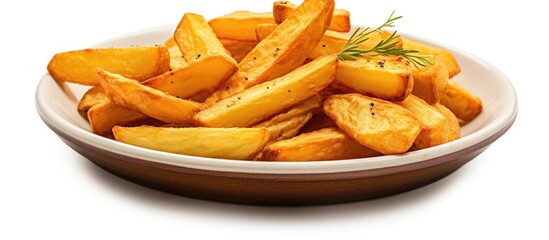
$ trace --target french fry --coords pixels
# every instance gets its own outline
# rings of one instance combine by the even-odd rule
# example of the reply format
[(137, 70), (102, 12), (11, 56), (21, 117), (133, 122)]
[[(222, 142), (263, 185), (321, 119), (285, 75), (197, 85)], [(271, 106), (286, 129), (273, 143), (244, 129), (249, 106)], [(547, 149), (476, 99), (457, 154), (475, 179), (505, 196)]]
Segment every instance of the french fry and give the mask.
[(139, 112), (133, 111), (120, 106), (114, 103), (107, 99), (106, 101), (91, 107), (87, 113), (88, 120), (94, 133), (101, 135), (105, 135), (111, 133), (113, 127), (118, 125), (123, 126), (129, 126), (144, 122), (150, 118), (150, 117)]
[(168, 48), (168, 50), (170, 57), (170, 69), (175, 70), (173, 69), (178, 69), (184, 67), (186, 64), (186, 60), (184, 59), (182, 54), (178, 46), (176, 45)]
[(198, 60), (189, 62), (184, 66), (180, 68), (172, 70), (143, 82), (143, 85), (159, 90), (180, 98), (191, 98), (195, 100), (195, 96), (203, 94), (209, 94), (219, 86), (221, 82), (228, 78), (235, 70), (234, 65), (230, 62), (226, 61), (225, 57), (217, 55), (207, 55), (209, 56), (202, 57)]
[(302, 65), (307, 56), (311, 52), (322, 37), (332, 16), (334, 5), (334, 0), (305, 0), (300, 7), (295, 10), (295, 14), (292, 15), (264, 40), (258, 43), (256, 47), (239, 63), (238, 70), (213, 93), (206, 101), (206, 105), (210, 106), (214, 103), (233, 95), (260, 83), (277, 78), (289, 72)]
[(185, 59), (187, 62), (199, 60), (201, 58), (213, 55), (223, 57), (227, 62), (232, 64), (231, 69), (235, 70), (236, 62), (229, 54), (206, 21), (201, 15), (190, 13), (185, 13), (181, 19), (174, 33), (174, 38)]
[(192, 123), (192, 116), (202, 109), (202, 104), (189, 100), (180, 99), (155, 89), (142, 85), (138, 81), (126, 78), (120, 75), (111, 73), (98, 68), (96, 73), (99, 77), (100, 84), (111, 101), (128, 109), (140, 112), (149, 116), (167, 123), (179, 123), (181, 124)]
[(322, 106), (322, 98), (317, 94), (312, 97), (297, 104), (289, 110), (283, 113), (279, 114), (272, 118), (256, 125), (253, 127), (263, 127), (268, 129), (271, 133), (269, 142), (272, 142), (287, 139), (295, 136), (300, 130), (309, 120), (313, 116), (312, 112)]
[(448, 141), (449, 124), (447, 118), (434, 107), (428, 104), (420, 98), (413, 95), (410, 95), (403, 101), (398, 104), (411, 111), (416, 118), (422, 123), (423, 127), (421, 131), (415, 140), (415, 145), (418, 149), (422, 149), (442, 144)]
[(323, 112), (317, 112), (319, 113), (314, 114), (310, 120), (301, 128), (300, 133), (306, 133), (311, 132), (325, 128), (336, 127), (337, 127), (336, 123), (329, 117)]
[(338, 127), (359, 143), (383, 154), (398, 154), (406, 152), (413, 144), (415, 140), (422, 128), (421, 122), (415, 118), (414, 114), (405, 108), (394, 103), (383, 100), (365, 96), (358, 94), (341, 94), (339, 95), (333, 95), (327, 98), (324, 103), (324, 110), (327, 115), (335, 121)]
[(412, 94), (424, 100), (429, 104), (434, 104), (439, 102), (443, 94), (445, 89), (448, 82), (448, 71), (445, 64), (442, 61), (438, 55), (430, 55), (429, 60), (432, 64), (427, 65), (424, 67), (419, 66), (419, 69), (415, 67), (411, 68), (414, 80), (414, 84)]
[(332, 55), (321, 58), (302, 66), (286, 75), (281, 77), (255, 86), (230, 97), (224, 99), (216, 103), (210, 107), (198, 113), (194, 117), (197, 125), (209, 127), (248, 127), (276, 114), (283, 110), (304, 100), (314, 95), (333, 82), (338, 60), (336, 56)]
[(196, 156), (216, 158), (233, 159), (250, 159), (263, 149), (269, 138), (269, 131), (264, 128), (188, 128), (154, 127), (147, 126), (137, 127), (122, 127), (117, 126), (113, 128), (114, 137), (118, 141), (137, 146), (166, 152)]
[(368, 157), (379, 156), (381, 154), (373, 150), (358, 143), (342, 131), (336, 128), (325, 128), (323, 129), (307, 133), (289, 139), (276, 142), (266, 147), (261, 156), (261, 160), (266, 161), (311, 161), (334, 160)]
[[(332, 18), (328, 29), (339, 32), (349, 32), (351, 27), (350, 18), (350, 14), (347, 10), (341, 9), (334, 9), (333, 17)], [(288, 1), (277, 1), (273, 3), (273, 12), (272, 14), (276, 23), (281, 23), (293, 13), (296, 9), (299, 6)]]
[(461, 86), (457, 83), (455, 81), (449, 80), (446, 88), (440, 102), (442, 104), (452, 111), (456, 117), (466, 122), (470, 121), (477, 117), (482, 111), (483, 107), (482, 101), (479, 97), (475, 96), (469, 91)]
[(55, 54), (48, 64), (47, 68), (52, 77), (58, 81), (63, 81), (87, 85), (97, 85), (99, 84), (95, 70), (98, 67), (120, 74), (126, 77), (141, 81), (165, 72), (170, 68), (170, 57), (166, 47), (162, 46), (152, 46), (148, 47), (109, 48), (101, 49), (88, 49), (65, 52)]
[(400, 57), (388, 57), (379, 56), (375, 57), (366, 57), (357, 59), (353, 61), (339, 61), (339, 64), (335, 81), (333, 87), (347, 93), (362, 93), (360, 94), (371, 96), (390, 101), (403, 101), (411, 92), (414, 85), (414, 80), (409, 61)]
[[(321, 40), (317, 45), (313, 51), (309, 54), (308, 59), (311, 60), (315, 59), (319, 57), (338, 53), (342, 51), (347, 43), (348, 39), (347, 35), (342, 33), (329, 30), (327, 30)], [(385, 31), (381, 32), (374, 32), (368, 35), (369, 39), (361, 43), (359, 49), (370, 49), (381, 41), (386, 39), (390, 37), (392, 33)], [(261, 41), (274, 31), (278, 25), (274, 24), (259, 24), (256, 28), (256, 32), (257, 40)], [(390, 43), (398, 42), (396, 46), (401, 47), (402, 45), (400, 36), (396, 38)]]
[(448, 136), (447, 142), (453, 141), (460, 138), (461, 136), (461, 128), (458, 120), (456, 116), (447, 108), (443, 105), (439, 103), (437, 103), (433, 105), (437, 110), (445, 116), (448, 122), (448, 131), (447, 138)]
[(451, 52), (445, 49), (437, 48), (426, 44), (411, 40), (407, 38), (402, 39), (404, 49), (415, 50), (419, 51), (419, 54), (430, 55), (435, 55), (435, 54), (439, 56), (446, 66), (450, 78), (456, 75), (461, 71), (460, 67), (457, 61)]
[(227, 39), (223, 39), (221, 38), (219, 39), (223, 45), (231, 55), (237, 62), (239, 62), (256, 46), (258, 42), (254, 39), (253, 41), (246, 41)]
[(260, 13), (256, 13), (248, 11), (235, 11), (235, 12), (224, 15), (213, 19), (208, 22), (218, 38), (223, 39), (237, 40), (244, 41), (256, 41), (255, 29), (258, 24), (267, 23), (274, 23), (273, 15), (272, 12)]
[(86, 116), (89, 109), (95, 105), (109, 100), (102, 88), (98, 86), (95, 86), (91, 88), (82, 96), (77, 108), (80, 113), (84, 116)]

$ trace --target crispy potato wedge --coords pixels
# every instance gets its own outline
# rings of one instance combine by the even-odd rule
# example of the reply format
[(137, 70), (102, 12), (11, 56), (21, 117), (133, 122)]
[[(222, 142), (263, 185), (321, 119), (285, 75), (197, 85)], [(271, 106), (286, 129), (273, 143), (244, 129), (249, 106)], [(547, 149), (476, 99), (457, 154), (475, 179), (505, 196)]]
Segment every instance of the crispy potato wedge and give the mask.
[(461, 86), (457, 83), (455, 81), (449, 80), (446, 88), (440, 102), (454, 113), (456, 117), (466, 122), (470, 121), (477, 117), (482, 111), (483, 107), (482, 101), (479, 97), (475, 96), (469, 91)]
[(149, 47), (108, 48), (102, 49), (88, 49), (65, 52), (55, 54), (48, 64), (47, 68), (52, 77), (56, 80), (76, 83), (84, 85), (97, 85), (99, 84), (95, 70), (98, 67), (120, 74), (126, 77), (141, 81), (165, 72), (170, 68), (170, 56), (165, 46), (151, 46)]
[(413, 88), (412, 93), (413, 94), (427, 102), (429, 104), (434, 104), (439, 102), (443, 94), (445, 89), (448, 82), (448, 70), (446, 69), (446, 65), (442, 61), (438, 55), (430, 55), (429, 60), (432, 64), (422, 67), (420, 66), (419, 68), (411, 67), (414, 80), (414, 84)]
[(341, 94), (339, 95), (333, 95), (327, 98), (324, 103), (324, 110), (327, 115), (335, 121), (339, 128), (345, 132), (359, 143), (383, 154), (398, 154), (406, 152), (413, 144), (416, 138), (421, 131), (422, 125), (420, 121), (416, 119), (413, 113), (403, 107), (391, 102), (358, 94)]
[(297, 104), (289, 110), (283, 113), (277, 115), (271, 119), (258, 124), (253, 127), (263, 127), (268, 129), (271, 133), (269, 143), (294, 137), (300, 130), (311, 118), (313, 114), (312, 112), (322, 106), (322, 98), (318, 94)]
[(449, 126), (447, 118), (434, 107), (428, 104), (420, 98), (413, 95), (410, 95), (403, 101), (398, 104), (411, 111), (418, 120), (422, 123), (423, 127), (421, 131), (415, 140), (415, 145), (418, 149), (422, 149), (442, 144), (448, 141), (448, 136)]
[[(347, 10), (341, 9), (334, 9), (334, 13), (329, 25), (329, 30), (340, 32), (349, 32), (351, 28), (350, 14)], [(273, 12), (272, 14), (276, 23), (281, 23), (293, 13), (296, 9), (299, 6), (288, 1), (277, 1), (273, 3)]]
[(258, 24), (267, 23), (274, 23), (273, 15), (272, 12), (260, 13), (256, 13), (248, 11), (235, 11), (235, 12), (224, 15), (213, 19), (208, 22), (218, 38), (235, 40), (246, 41), (256, 41), (255, 29)]
[(101, 86), (110, 100), (117, 104), (129, 109), (140, 112), (158, 120), (168, 123), (178, 123), (183, 124), (192, 122), (192, 116), (202, 109), (202, 104), (189, 100), (180, 99), (155, 89), (142, 85), (138, 81), (126, 78), (120, 75), (111, 73), (98, 68), (97, 73), (99, 77)]
[(98, 104), (109, 100), (102, 88), (98, 86), (95, 86), (91, 88), (82, 96), (77, 108), (80, 113), (84, 116), (88, 115), (87, 114), (87, 111), (92, 107)]
[(293, 138), (276, 142), (266, 147), (261, 157), (262, 161), (311, 161), (334, 160), (368, 157), (378, 156), (382, 154), (358, 143), (342, 131), (336, 128), (325, 128), (320, 130), (299, 135)]
[(448, 122), (448, 129), (447, 140), (448, 142), (453, 141), (460, 138), (461, 136), (461, 128), (458, 120), (456, 116), (447, 108), (443, 105), (439, 103), (437, 103), (433, 105), (438, 111), (444, 115)]
[(107, 99), (106, 101), (91, 107), (87, 113), (88, 119), (90, 123), (92, 129), (94, 133), (101, 135), (105, 135), (111, 133), (113, 127), (118, 125), (121, 126), (129, 126), (141, 123), (151, 118), (146, 115), (139, 112), (133, 111), (126, 108), (120, 106), (114, 103)]
[(255, 48), (258, 42), (254, 39), (253, 41), (246, 41), (227, 39), (219, 39), (223, 45), (229, 52), (234, 59), (238, 62), (239, 62), (254, 48)]
[(263, 149), (269, 138), (270, 132), (264, 128), (192, 128), (152, 127), (148, 126), (136, 127), (117, 127), (113, 128), (114, 137), (118, 141), (133, 145), (156, 150), (173, 153), (205, 157), (231, 159), (250, 159)]
[(445, 64), (450, 78), (458, 74), (461, 70), (459, 65), (457, 61), (451, 52), (445, 49), (438, 48), (422, 43), (418, 42), (405, 38), (402, 39), (404, 49), (418, 50), (419, 54), (432, 55), (438, 55)]
[(414, 80), (409, 61), (400, 57), (389, 57), (379, 56), (377, 57), (360, 58), (352, 61), (339, 61), (338, 72), (337, 70), (336, 80), (332, 86), (335, 88), (348, 93), (362, 93), (360, 94), (371, 96), (390, 101), (403, 101), (411, 92), (414, 85)]
[(174, 38), (185, 59), (187, 62), (199, 60), (201, 58), (213, 55), (224, 57), (226, 61), (233, 65), (232, 70), (234, 71), (236, 66), (236, 62), (229, 54), (206, 21), (201, 15), (190, 13), (185, 13), (177, 27), (174, 34)]
[[(308, 60), (312, 60), (322, 56), (333, 54), (337, 54), (343, 50), (348, 40), (348, 36), (342, 33), (329, 30), (327, 30), (321, 40), (314, 49), (308, 57)], [(374, 46), (381, 41), (386, 39), (390, 37), (391, 33), (387, 31), (383, 31), (382, 33), (374, 32), (369, 35), (369, 39), (361, 44), (359, 48), (362, 49), (370, 49)], [(261, 41), (274, 31), (278, 25), (274, 24), (259, 24), (256, 28), (256, 32), (257, 40)], [(396, 47), (401, 47), (402, 45), (400, 36), (398, 37), (392, 42), (398, 42)]]
[(329, 117), (323, 112), (317, 112), (319, 113), (314, 114), (310, 120), (301, 128), (300, 133), (306, 133), (311, 132), (325, 128), (336, 127), (337, 127), (337, 124)]
[(214, 90), (226, 79), (234, 72), (234, 65), (226, 60), (225, 57), (217, 55), (208, 55), (210, 56), (201, 57), (201, 59), (187, 63), (184, 67), (172, 70), (143, 82), (143, 85), (159, 90), (180, 98), (191, 98), (195, 100), (194, 96), (205, 94), (209, 95)]
[(173, 69), (178, 69), (183, 67), (186, 65), (186, 61), (183, 57), (183, 55), (177, 45), (173, 46), (169, 46), (168, 50), (170, 57), (170, 69), (175, 70)]
[(206, 105), (210, 106), (214, 103), (233, 95), (253, 86), (261, 83), (284, 75), (302, 65), (307, 56), (311, 52), (322, 37), (327, 27), (332, 15), (334, 6), (334, 0), (305, 0), (300, 7), (295, 10), (296, 14), (292, 15), (264, 40), (258, 43), (256, 47), (239, 63), (239, 69), (206, 100)]
[(278, 113), (283, 110), (304, 100), (314, 95), (333, 82), (338, 60), (336, 56), (332, 55), (321, 58), (302, 66), (295, 70), (284, 76), (255, 86), (240, 93), (224, 99), (216, 103), (210, 107), (198, 113), (194, 117), (197, 125), (211, 127), (244, 127), (251, 126)]

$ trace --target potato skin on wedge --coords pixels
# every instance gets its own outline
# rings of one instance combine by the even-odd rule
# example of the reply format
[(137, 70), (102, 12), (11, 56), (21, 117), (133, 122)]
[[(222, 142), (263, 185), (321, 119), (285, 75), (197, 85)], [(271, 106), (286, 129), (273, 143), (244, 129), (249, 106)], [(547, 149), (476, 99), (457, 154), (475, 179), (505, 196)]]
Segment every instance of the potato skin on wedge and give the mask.
[(379, 156), (381, 154), (373, 150), (358, 143), (342, 131), (336, 128), (325, 128), (319, 130), (299, 135), (293, 138), (276, 142), (266, 147), (261, 156), (261, 161), (312, 161), (335, 160)]
[(416, 139), (414, 144), (418, 149), (422, 149), (442, 144), (448, 141), (448, 129), (449, 127), (447, 118), (434, 107), (428, 104), (420, 98), (413, 95), (410, 95), (403, 101), (398, 104), (411, 111), (418, 120), (422, 123), (423, 127)]
[(264, 128), (188, 128), (154, 127), (147, 126), (135, 127), (122, 127), (116, 126), (113, 129), (114, 138), (118, 141), (137, 146), (166, 152), (196, 156), (205, 157), (229, 159), (238, 159), (243, 160), (253, 158), (258, 152), (262, 150), (269, 138), (270, 132)]
[(181, 124), (192, 123), (192, 116), (203, 108), (202, 104), (189, 100), (181, 99), (167, 94), (161, 91), (145, 86), (134, 80), (122, 77), (121, 75), (111, 73), (98, 68), (96, 73), (99, 77), (101, 85), (110, 100), (117, 104), (129, 109), (140, 112), (149, 116), (167, 123), (172, 123)]
[(77, 108), (81, 115), (86, 116), (88, 110), (95, 105), (109, 100), (105, 93), (103, 89), (99, 86), (95, 86), (91, 88), (82, 96), (77, 107)]
[(447, 138), (448, 136), (447, 142), (453, 141), (460, 138), (461, 136), (461, 128), (459, 122), (457, 118), (448, 108), (443, 105), (439, 103), (437, 103), (433, 105), (437, 110), (445, 116), (448, 122), (448, 131)]
[(194, 118), (197, 125), (208, 127), (249, 127), (278, 113), (314, 95), (333, 82), (336, 71), (338, 58), (334, 55), (321, 58), (302, 66), (288, 74), (276, 79), (262, 83), (230, 97), (224, 99), (196, 114)]
[[(339, 32), (349, 32), (351, 28), (350, 14), (347, 10), (343, 9), (335, 9), (331, 20), (328, 29)], [(277, 1), (273, 3), (273, 12), (272, 14), (276, 23), (281, 23), (293, 13), (298, 6), (298, 5), (292, 3), (288, 1)]]
[(87, 85), (97, 85), (99, 84), (95, 70), (97, 67), (120, 74), (126, 77), (141, 81), (165, 72), (170, 68), (170, 56), (165, 46), (151, 46), (148, 47), (110, 48), (100, 49), (88, 49), (65, 52), (55, 54), (48, 64), (47, 68), (52, 77), (58, 81), (63, 81)]
[(482, 100), (478, 97), (474, 95), (469, 91), (461, 86), (456, 82), (452, 80), (449, 80), (442, 97), (440, 103), (442, 104), (452, 111), (456, 117), (464, 121), (464, 122), (468, 122), (476, 118), (482, 111), (483, 107)]
[(345, 132), (351, 137), (361, 144), (379, 152), (385, 154), (398, 154), (406, 152), (413, 144), (415, 140), (422, 128), (422, 124), (415, 117), (412, 112), (394, 103), (379, 99), (357, 94), (341, 94), (328, 97), (324, 103), (324, 110), (327, 115), (335, 121), (339, 128)]
[(429, 104), (434, 104), (439, 102), (443, 94), (448, 82), (448, 71), (445, 64), (438, 55), (430, 55), (429, 60), (432, 64), (430, 64), (424, 67), (419, 66), (419, 69), (414, 67), (411, 68), (414, 80), (414, 84), (412, 94), (422, 99)]

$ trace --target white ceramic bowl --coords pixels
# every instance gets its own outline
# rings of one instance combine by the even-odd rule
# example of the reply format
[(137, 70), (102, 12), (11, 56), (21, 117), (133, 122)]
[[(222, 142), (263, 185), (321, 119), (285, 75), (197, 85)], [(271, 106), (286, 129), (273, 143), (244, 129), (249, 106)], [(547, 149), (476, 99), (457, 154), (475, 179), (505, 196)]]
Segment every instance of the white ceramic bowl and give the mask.
[[(463, 127), (461, 139), (438, 146), (405, 154), (348, 160), (309, 162), (263, 162), (215, 159), (173, 154), (132, 146), (93, 134), (88, 122), (77, 112), (77, 102), (88, 87), (73, 84), (57, 83), (47, 72), (42, 78), (36, 90), (36, 107), (43, 121), (71, 147), (98, 165), (124, 178), (162, 190), (195, 197), (225, 201), (258, 204), (311, 204), (350, 201), (382, 196), (412, 189), (437, 180), (456, 170), (479, 154), (511, 127), (517, 115), (517, 99), (513, 86), (503, 74), (492, 66), (478, 58), (457, 49), (406, 34), (408, 38), (452, 50), (463, 71), (453, 79), (482, 99), (484, 106), (483, 112), (474, 120)], [(103, 47), (163, 44), (171, 35), (175, 26), (167, 25), (134, 33), (103, 42), (91, 47)]]

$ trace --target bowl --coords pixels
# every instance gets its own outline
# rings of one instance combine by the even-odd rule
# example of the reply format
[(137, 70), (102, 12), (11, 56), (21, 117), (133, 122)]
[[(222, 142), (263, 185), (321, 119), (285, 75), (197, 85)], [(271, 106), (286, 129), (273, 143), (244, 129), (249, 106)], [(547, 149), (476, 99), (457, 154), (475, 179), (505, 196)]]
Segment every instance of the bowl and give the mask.
[[(511, 127), (517, 115), (517, 98), (512, 84), (500, 71), (484, 61), (470, 54), (442, 44), (405, 34), (408, 38), (451, 50), (463, 69), (454, 79), (483, 100), (484, 110), (476, 119), (463, 126), (461, 139), (430, 148), (411, 152), (405, 154), (346, 160), (303, 162), (264, 162), (206, 158), (168, 153), (138, 147), (118, 142), (92, 133), (89, 123), (77, 111), (78, 100), (89, 87), (57, 82), (47, 73), (41, 78), (36, 91), (36, 108), (44, 123), (59, 136), (61, 140), (77, 152), (105, 170), (130, 181), (159, 190), (190, 197), (226, 202), (262, 205), (308, 205), (350, 202), (386, 196), (414, 189), (436, 181), (450, 174), (479, 155)], [(172, 35), (175, 25), (165, 25), (133, 33), (97, 44), (91, 47), (103, 47), (162, 44)]]

